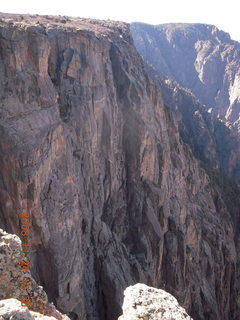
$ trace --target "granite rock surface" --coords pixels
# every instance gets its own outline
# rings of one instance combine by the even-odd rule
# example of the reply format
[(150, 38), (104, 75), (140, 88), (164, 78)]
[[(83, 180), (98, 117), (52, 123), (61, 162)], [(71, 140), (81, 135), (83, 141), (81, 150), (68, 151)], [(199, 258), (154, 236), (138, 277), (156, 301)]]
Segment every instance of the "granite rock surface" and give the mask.
[(37, 312), (30, 311), (27, 307), (22, 307), (21, 302), (15, 299), (11, 298), (12, 299), (0, 300), (0, 319), (3, 320), (13, 320), (11, 319), (18, 320), (35, 320), (33, 319), (40, 320), (55, 320), (56, 318), (51, 316), (47, 316), (39, 313)]
[(176, 299), (171, 295), (163, 290), (150, 287), (143, 284), (137, 284), (127, 288), (124, 293), (123, 314), (118, 320), (138, 320), (142, 319), (155, 320), (167, 320), (171, 319), (178, 320), (193, 320), (187, 314), (185, 310), (181, 307), (179, 305)]
[[(50, 318), (60, 320), (70, 320), (67, 316), (63, 315), (56, 309), (54, 305), (48, 302), (48, 298), (42, 287), (38, 285), (32, 277), (30, 272), (24, 262), (28, 264), (29, 258), (22, 251), (21, 241), (17, 235), (9, 234), (0, 229), (0, 271), (1, 269), (0, 278), (0, 313), (3, 318), (14, 316), (11, 314), (3, 314), (6, 310), (6, 308), (10, 308), (10, 310), (16, 312), (24, 309), (40, 313), (50, 317)], [(21, 302), (27, 306), (21, 307)], [(23, 314), (29, 315), (29, 311)], [(25, 300), (20, 298), (25, 296)], [(21, 300), (19, 302), (15, 299)]]

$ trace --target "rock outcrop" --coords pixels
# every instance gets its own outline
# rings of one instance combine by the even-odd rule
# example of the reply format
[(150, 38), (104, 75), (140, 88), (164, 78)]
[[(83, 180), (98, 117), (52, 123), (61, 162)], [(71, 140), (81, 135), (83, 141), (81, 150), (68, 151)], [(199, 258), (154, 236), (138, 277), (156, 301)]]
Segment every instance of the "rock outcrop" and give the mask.
[[(54, 306), (55, 305), (49, 303), (47, 296), (42, 287), (37, 285), (30, 272), (22, 261), (28, 262), (28, 259), (22, 251), (21, 241), (17, 235), (8, 234), (0, 229), (0, 271), (1, 269), (0, 278), (0, 315), (4, 317), (4, 318), (13, 316), (13, 312), (17, 312), (19, 316), (22, 315), (22, 311), (26, 309), (27, 310), (24, 314), (24, 318), (29, 316), (30, 319), (28, 308), (32, 311), (34, 311), (48, 316), (53, 319), (64, 320), (70, 320), (67, 316), (61, 314)], [(29, 301), (26, 306), (21, 307), (21, 302), (16, 300), (17, 299), (21, 300), (23, 304), (27, 301)], [(4, 314), (7, 309), (11, 310), (11, 314)], [(22, 300), (21, 299), (22, 296), (26, 297), (26, 300)]]
[(11, 298), (12, 299), (0, 300), (0, 319), (9, 320), (13, 320), (11, 319), (18, 320), (32, 320), (36, 319), (47, 320), (55, 320), (56, 318), (50, 316), (46, 316), (37, 312), (30, 311), (27, 307), (22, 307), (21, 302), (15, 299)]
[(170, 78), (180, 84), (182, 87), (190, 89), (199, 100), (209, 108), (212, 108), (214, 113), (227, 122), (229, 126), (233, 126), (240, 130), (240, 45), (238, 42), (231, 40), (228, 34), (219, 30), (215, 26), (200, 24), (166, 24), (155, 26), (148, 25), (140, 23), (133, 23), (131, 29), (135, 44), (139, 52), (144, 58), (149, 63), (153, 66), (161, 76)]
[(152, 320), (167, 320), (171, 319), (178, 320), (193, 320), (187, 314), (185, 310), (180, 306), (175, 298), (171, 295), (163, 290), (150, 287), (143, 284), (137, 284), (127, 288), (124, 293), (123, 314), (118, 320), (141, 320), (145, 319)]
[(9, 232), (19, 234), (19, 213), (23, 211), (30, 214), (31, 267), (33, 276), (60, 310), (68, 314), (73, 318), (95, 320), (111, 320), (119, 318), (125, 287), (140, 282), (165, 290), (173, 294), (195, 320), (236, 320), (240, 317), (239, 304), (239, 233), (239, 197), (230, 189), (227, 194), (205, 171), (186, 144), (180, 139), (171, 111), (165, 107), (158, 85), (150, 79), (134, 46), (128, 25), (124, 23), (71, 18), (63, 22), (51, 17), (12, 16), (13, 21), (6, 21), (4, 15), (0, 27), (0, 222), (2, 227)]

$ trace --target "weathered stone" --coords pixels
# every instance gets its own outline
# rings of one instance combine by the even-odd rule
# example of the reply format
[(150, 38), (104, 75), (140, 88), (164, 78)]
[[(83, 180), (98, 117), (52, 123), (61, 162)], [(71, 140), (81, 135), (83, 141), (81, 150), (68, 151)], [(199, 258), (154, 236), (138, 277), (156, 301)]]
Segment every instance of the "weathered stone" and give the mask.
[(46, 316), (37, 312), (30, 311), (27, 307), (22, 307), (21, 302), (15, 299), (11, 298), (12, 299), (0, 300), (0, 319), (3, 320), (13, 320), (11, 319), (18, 320), (31, 320), (35, 319), (48, 320), (55, 320), (56, 318), (50, 316)]
[[(68, 320), (69, 318), (57, 311), (53, 304), (48, 303), (48, 298), (42, 287), (37, 285), (30, 272), (26, 269), (22, 271), (23, 266), (22, 261), (28, 262), (29, 258), (22, 253), (21, 241), (17, 235), (8, 234), (0, 229), (0, 271), (1, 269), (0, 278), (0, 299), (8, 299), (10, 300), (0, 301), (1, 306), (4, 306), (4, 310), (9, 307), (13, 311), (28, 309), (25, 307), (19, 309), (19, 303), (14, 299), (17, 299), (21, 300), (21, 296), (29, 297), (30, 299), (29, 309), (50, 316), (54, 317), (54, 319), (63, 320)], [(11, 308), (16, 306), (16, 310)], [(29, 315), (28, 311), (25, 315)]]
[(123, 315), (119, 317), (119, 320), (168, 320), (172, 319), (177, 320), (193, 320), (188, 315), (184, 309), (180, 306), (175, 298), (171, 295), (163, 290), (150, 287), (143, 284), (136, 284), (136, 285), (128, 287), (124, 292)]

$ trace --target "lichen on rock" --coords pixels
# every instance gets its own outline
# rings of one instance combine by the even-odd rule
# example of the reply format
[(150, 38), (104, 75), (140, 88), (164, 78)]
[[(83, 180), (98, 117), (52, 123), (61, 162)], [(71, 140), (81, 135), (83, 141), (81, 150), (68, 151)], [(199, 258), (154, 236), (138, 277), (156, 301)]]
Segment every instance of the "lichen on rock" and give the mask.
[(163, 290), (150, 287), (144, 284), (139, 284), (132, 286), (127, 288), (124, 293), (123, 314), (118, 320), (193, 320), (186, 312), (178, 303), (176, 299), (170, 294)]
[[(0, 301), (1, 307), (8, 311), (9, 308), (20, 315), (23, 309), (29, 309), (21, 306), (20, 297), (23, 295), (30, 297), (31, 301), (29, 307), (30, 310), (44, 314), (59, 320), (68, 320), (67, 316), (63, 315), (56, 309), (54, 305), (49, 303), (47, 295), (41, 286), (38, 285), (32, 277), (30, 271), (26, 270), (22, 272), (20, 262), (24, 259), (26, 262), (26, 258), (22, 252), (21, 241), (17, 235), (9, 234), (0, 229), (0, 294), (0, 300), (5, 299), (4, 301)], [(24, 314), (24, 319), (32, 319), (27, 311)], [(27, 289), (23, 288), (21, 284), (28, 283), (30, 287)], [(26, 280), (29, 282), (24, 282)]]
[(12, 299), (1, 300), (0, 303), (0, 319), (3, 320), (13, 320), (11, 319), (18, 320), (32, 320), (36, 319), (47, 320), (55, 320), (55, 318), (51, 316), (46, 316), (37, 312), (30, 311), (27, 307), (22, 306), (20, 301), (16, 299), (10, 298)]

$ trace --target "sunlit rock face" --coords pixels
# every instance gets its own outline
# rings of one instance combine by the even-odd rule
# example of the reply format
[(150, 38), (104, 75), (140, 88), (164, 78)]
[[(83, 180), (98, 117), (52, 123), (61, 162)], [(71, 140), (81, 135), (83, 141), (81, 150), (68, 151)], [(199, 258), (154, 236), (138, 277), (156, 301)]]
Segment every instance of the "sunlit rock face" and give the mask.
[(219, 30), (214, 26), (201, 24), (166, 24), (155, 26), (148, 25), (140, 23), (135, 23), (131, 25), (131, 29), (135, 44), (139, 52), (162, 76), (166, 76), (177, 82), (182, 86), (191, 90), (203, 104), (213, 109), (214, 113), (227, 121), (229, 126), (235, 126), (240, 132), (240, 81), (240, 45), (237, 41), (232, 41), (227, 33)]
[(19, 234), (19, 212), (25, 210), (31, 214), (31, 231), (29, 237), (32, 249), (31, 258), (33, 276), (40, 283), (59, 309), (74, 319), (107, 320), (117, 319), (122, 314), (123, 291), (130, 285), (140, 282), (159, 288), (163, 288), (173, 294), (195, 320), (226, 320), (240, 318), (238, 300), (239, 285), (238, 250), (239, 203), (235, 191), (229, 186), (224, 189), (204, 169), (186, 145), (181, 140), (170, 110), (165, 107), (158, 85), (150, 79), (134, 46), (128, 25), (123, 23), (80, 19), (67, 19), (62, 22), (53, 17), (14, 17), (13, 22), (0, 21), (0, 224), (9, 232)]

